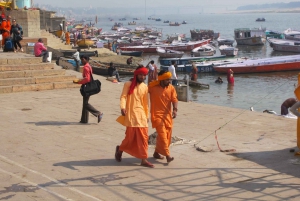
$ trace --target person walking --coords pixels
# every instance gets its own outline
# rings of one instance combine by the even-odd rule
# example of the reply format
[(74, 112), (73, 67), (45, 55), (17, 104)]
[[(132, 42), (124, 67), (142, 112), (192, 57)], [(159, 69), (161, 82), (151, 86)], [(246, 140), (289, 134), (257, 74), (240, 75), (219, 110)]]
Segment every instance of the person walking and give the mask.
[(22, 28), (18, 23), (17, 25), (16, 19), (13, 19), (12, 22), (10, 34), (12, 34), (13, 35), (12, 40), (13, 38), (13, 43), (15, 50), (14, 48), (14, 52), (18, 51), (18, 47), (19, 47), (19, 51), (23, 52), (23, 49), (20, 43), (20, 42), (23, 38), (22, 39), (23, 32)]
[[(80, 123), (88, 123), (89, 117), (89, 112), (93, 114), (98, 119), (98, 123), (100, 122), (103, 116), (103, 113), (102, 113), (96, 109), (90, 104), (89, 105), (89, 100), (90, 96), (83, 96), (83, 102), (82, 113)], [(83, 79), (79, 80), (74, 80), (73, 82), (77, 84), (85, 84), (91, 81), (92, 69), (89, 63), (89, 57), (85, 55), (84, 54), (81, 58), (81, 61), (84, 66), (83, 69), (83, 74), (82, 72)]]
[(148, 69), (140, 65), (134, 72), (134, 78), (124, 84), (123, 90), (120, 99), (121, 116), (116, 120), (120, 123), (126, 127), (125, 138), (120, 145), (116, 146), (115, 155), (116, 161), (121, 162), (122, 158), (122, 153), (125, 152), (137, 158), (141, 159), (141, 166), (153, 168), (155, 166), (147, 160), (148, 156), (148, 87), (144, 82), (148, 73)]
[(174, 157), (171, 157), (169, 147), (171, 143), (172, 136), (173, 118), (176, 118), (177, 114), (178, 103), (177, 94), (175, 88), (170, 84), (170, 80), (172, 76), (171, 73), (164, 70), (161, 70), (158, 74), (158, 80), (150, 83), (148, 91), (150, 95), (150, 108), (152, 127), (156, 129), (157, 134), (155, 151), (153, 157), (157, 159), (164, 159), (165, 155), (168, 163), (174, 160)]
[(76, 71), (78, 71), (79, 73), (80, 69), (80, 48), (78, 48), (74, 54), (71, 56), (73, 57), (75, 62), (76, 62)]
[(178, 84), (176, 72), (175, 65), (176, 62), (174, 61), (172, 61), (170, 66), (168, 67), (168, 71), (171, 73), (172, 77), (171, 76), (172, 81), (172, 85), (175, 86)]
[(148, 80), (148, 84), (154, 80), (157, 80), (157, 66), (155, 65), (153, 60), (151, 60), (148, 64), (147, 66), (149, 67)]

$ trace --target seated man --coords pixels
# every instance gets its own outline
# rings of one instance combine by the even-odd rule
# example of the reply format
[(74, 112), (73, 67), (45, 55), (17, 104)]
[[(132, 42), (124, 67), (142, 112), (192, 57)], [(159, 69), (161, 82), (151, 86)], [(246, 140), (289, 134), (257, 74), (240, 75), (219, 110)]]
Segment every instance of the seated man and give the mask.
[(131, 57), (127, 59), (127, 63), (128, 65), (132, 64), (132, 58), (134, 57)]
[(215, 79), (215, 83), (223, 83), (223, 81), (221, 77), (217, 77), (219, 78), (216, 80)]
[(110, 67), (108, 69), (108, 74), (110, 77), (115, 76), (116, 76), (118, 82), (121, 82), (119, 76), (118, 72), (116, 68), (116, 67), (113, 66), (113, 62), (110, 62)]
[(297, 101), (295, 98), (288, 98), (290, 99), (287, 99), (282, 103), (281, 108), (281, 115), (287, 115), (288, 113), (288, 108), (292, 107)]
[(49, 54), (46, 47), (45, 47), (41, 38), (39, 38), (37, 43), (35, 43), (34, 50), (35, 56), (38, 57), (43, 57), (43, 62), (47, 62), (47, 57), (48, 59)]

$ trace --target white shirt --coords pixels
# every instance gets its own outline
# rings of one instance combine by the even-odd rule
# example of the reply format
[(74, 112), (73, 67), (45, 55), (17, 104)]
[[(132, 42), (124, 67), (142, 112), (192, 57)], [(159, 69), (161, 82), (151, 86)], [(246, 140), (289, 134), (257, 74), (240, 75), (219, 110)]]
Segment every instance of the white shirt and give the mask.
[(154, 65), (153, 67), (151, 63), (147, 66), (149, 66), (149, 69), (153, 71), (154, 69)]
[(78, 61), (80, 61), (79, 52), (77, 51), (73, 54), (73, 58), (77, 60)]
[(177, 79), (177, 77), (174, 65), (172, 65), (168, 67), (168, 70), (172, 75), (171, 79)]

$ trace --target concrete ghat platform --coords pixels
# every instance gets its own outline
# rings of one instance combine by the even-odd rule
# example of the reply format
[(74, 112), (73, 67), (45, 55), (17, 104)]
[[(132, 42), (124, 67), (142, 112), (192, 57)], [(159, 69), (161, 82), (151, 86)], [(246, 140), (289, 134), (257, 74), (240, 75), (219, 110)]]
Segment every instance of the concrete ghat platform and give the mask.
[[(95, 75), (93, 78), (102, 80), (102, 92), (90, 98), (90, 103), (105, 114), (102, 121), (97, 125), (95, 116), (90, 115), (90, 123), (86, 125), (79, 124), (82, 102), (78, 89), (65, 89), (52, 91), (26, 92), (7, 94), (0, 94), (1, 100), (0, 131), (1, 140), (0, 153), (0, 199), (17, 200), (135, 200), (279, 200), (298, 200), (300, 196), (300, 159), (289, 152), (289, 148), (295, 148), (296, 142), (296, 120), (266, 114), (216, 106), (179, 102), (178, 115), (174, 122), (173, 135), (198, 142), (200, 146), (212, 148), (211, 152), (204, 153), (197, 151), (194, 147), (194, 143), (172, 146), (171, 153), (176, 159), (168, 165), (165, 160), (155, 160), (151, 157), (155, 147), (149, 147), (149, 160), (155, 164), (155, 168), (151, 169), (139, 166), (140, 161), (124, 153), (122, 163), (117, 163), (114, 158), (115, 146), (121, 142), (124, 136), (125, 128), (114, 121), (120, 115), (119, 98), (122, 88), (122, 84), (116, 84), (106, 81), (103, 77)], [(214, 131), (221, 127), (217, 132), (219, 142), (222, 149), (236, 149), (235, 153), (219, 152), (214, 135)], [(149, 127), (149, 134), (154, 133), (153, 129)]]

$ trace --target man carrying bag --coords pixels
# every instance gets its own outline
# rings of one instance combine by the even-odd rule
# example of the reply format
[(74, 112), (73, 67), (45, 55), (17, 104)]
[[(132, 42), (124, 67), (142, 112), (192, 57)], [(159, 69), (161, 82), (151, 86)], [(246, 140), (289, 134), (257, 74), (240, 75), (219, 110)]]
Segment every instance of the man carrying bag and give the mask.
[(83, 79), (79, 80), (74, 80), (73, 83), (82, 84), (80, 91), (83, 97), (83, 103), (82, 114), (80, 123), (88, 123), (89, 116), (89, 112), (93, 114), (98, 119), (98, 123), (100, 122), (104, 114), (94, 108), (93, 106), (88, 103), (90, 96), (99, 93), (101, 89), (101, 82), (98, 80), (94, 80), (92, 74), (92, 69), (88, 62), (89, 62), (89, 57), (84, 55), (81, 57), (81, 61), (84, 66), (82, 76), (83, 74)]

